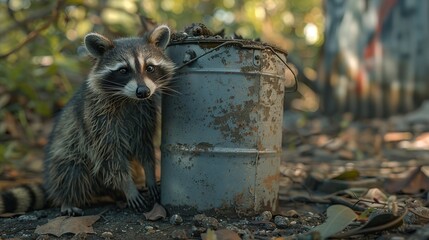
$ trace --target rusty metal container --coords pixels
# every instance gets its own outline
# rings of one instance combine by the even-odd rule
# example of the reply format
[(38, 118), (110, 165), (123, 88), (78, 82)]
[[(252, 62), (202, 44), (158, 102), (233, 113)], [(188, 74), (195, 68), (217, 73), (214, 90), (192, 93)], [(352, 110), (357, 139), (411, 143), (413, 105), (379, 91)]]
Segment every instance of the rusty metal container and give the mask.
[(222, 213), (232, 213), (250, 215), (266, 210), (275, 211), (277, 206), (279, 167), (281, 151), (284, 87), (286, 66), (286, 53), (265, 44), (243, 40), (209, 40), (199, 39), (171, 43), (167, 49), (167, 54), (179, 67), (172, 87), (177, 93), (163, 97), (162, 109), (161, 184), (161, 202), (168, 210), (187, 214), (215, 210)]

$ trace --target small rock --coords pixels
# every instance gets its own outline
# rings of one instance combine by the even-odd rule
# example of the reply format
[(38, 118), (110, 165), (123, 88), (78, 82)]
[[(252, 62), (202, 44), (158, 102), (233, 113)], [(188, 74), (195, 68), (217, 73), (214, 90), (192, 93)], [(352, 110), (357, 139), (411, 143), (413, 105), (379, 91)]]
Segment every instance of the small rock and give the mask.
[(185, 230), (181, 229), (177, 230), (175, 230), (171, 233), (170, 237), (176, 240), (184, 240), (189, 238), (187, 236)]
[(192, 225), (191, 232), (192, 237), (198, 237), (198, 239), (201, 235), (203, 233), (207, 231), (207, 229), (203, 227), (199, 227), (193, 226)]
[(155, 229), (154, 228), (153, 226), (145, 226), (145, 230), (147, 231), (151, 231)]
[(194, 223), (197, 227), (202, 227), (209, 228), (215, 230), (217, 230), (220, 226), (220, 224), (217, 219), (212, 217), (208, 217), (204, 214), (197, 214), (199, 215), (195, 215), (193, 219)]
[(156, 232), (156, 226), (146, 225), (145, 227), (146, 233), (150, 233), (148, 234)]
[(101, 238), (102, 237), (105, 239), (109, 239), (113, 238), (113, 233), (111, 232), (104, 232), (101, 234)]
[(171, 216), (169, 222), (170, 220), (170, 224), (174, 225), (178, 225), (182, 223), (183, 222), (183, 218), (179, 215), (177, 214), (175, 214)]
[(287, 217), (281, 216), (275, 216), (274, 221), (274, 222), (278, 228), (286, 228), (288, 226), (289, 220)]
[(204, 214), (198, 214), (194, 216), (193, 219), (194, 223), (199, 223), (203, 222), (205, 218), (206, 218), (208, 217)]
[(261, 221), (270, 221), (272, 218), (273, 217), (271, 212), (269, 211), (266, 211), (262, 212), (260, 216), (259, 216)]
[(255, 238), (254, 234), (248, 229), (244, 229), (244, 234), (242, 236), (242, 240), (254, 240)]
[(297, 211), (296, 211), (292, 209), (292, 210), (287, 211), (285, 214), (286, 217), (298, 218), (300, 216)]
[(220, 224), (217, 219), (216, 219), (212, 217), (207, 217), (207, 219), (205, 223), (205, 226), (208, 228), (216, 230), (217, 229), (220, 227)]

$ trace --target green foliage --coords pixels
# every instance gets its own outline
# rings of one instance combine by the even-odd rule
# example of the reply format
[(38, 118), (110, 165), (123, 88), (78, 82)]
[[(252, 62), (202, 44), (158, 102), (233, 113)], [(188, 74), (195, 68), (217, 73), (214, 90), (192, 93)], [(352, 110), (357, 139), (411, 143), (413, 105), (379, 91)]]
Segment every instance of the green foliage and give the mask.
[[(90, 69), (91, 63), (88, 58), (79, 56), (77, 51), (85, 34), (92, 31), (98, 32), (114, 37), (140, 34), (141, 30), (139, 15), (147, 16), (161, 23), (167, 23), (173, 28), (179, 30), (194, 22), (201, 22), (215, 31), (225, 29), (227, 35), (239, 34), (246, 38), (258, 38), (273, 43), (299, 57), (308, 66), (314, 65), (314, 58), (317, 48), (322, 41), (323, 18), (321, 12), (320, 1), (282, 0), (220, 0), (216, 1), (200, 0), (146, 0), (142, 1), (132, 0), (62, 0), (54, 1), (42, 0), (38, 1), (22, 0), (0, 0), (0, 84), (0, 163), (12, 151), (14, 157), (19, 157), (15, 150), (25, 152), (26, 148), (14, 147), (11, 142), (25, 146), (40, 146), (46, 144), (47, 124), (52, 118), (53, 114), (63, 106), (71, 96), (76, 86), (82, 82)], [(310, 44), (306, 44), (304, 27), (311, 23), (318, 27), (317, 41)]]

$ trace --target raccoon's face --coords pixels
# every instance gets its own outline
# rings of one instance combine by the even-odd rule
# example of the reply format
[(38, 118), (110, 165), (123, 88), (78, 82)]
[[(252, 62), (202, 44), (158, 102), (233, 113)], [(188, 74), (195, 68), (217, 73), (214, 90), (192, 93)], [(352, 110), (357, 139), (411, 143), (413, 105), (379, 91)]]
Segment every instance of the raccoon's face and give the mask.
[(154, 94), (156, 90), (165, 88), (174, 71), (174, 64), (163, 52), (169, 41), (170, 37), (170, 30), (166, 25), (161, 25), (148, 34), (140, 38), (125, 38), (112, 41), (101, 35), (94, 33), (88, 34), (85, 38), (85, 46), (90, 54), (97, 59), (96, 63), (89, 77), (88, 82), (90, 88), (97, 93), (104, 93), (123, 96), (139, 100), (149, 98)]

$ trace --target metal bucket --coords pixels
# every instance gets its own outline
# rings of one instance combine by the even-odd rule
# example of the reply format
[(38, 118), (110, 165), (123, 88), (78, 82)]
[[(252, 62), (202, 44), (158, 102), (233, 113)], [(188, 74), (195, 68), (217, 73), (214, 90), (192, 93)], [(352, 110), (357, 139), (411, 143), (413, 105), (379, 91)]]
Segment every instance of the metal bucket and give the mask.
[(281, 152), (283, 105), (286, 64), (286, 53), (265, 44), (242, 40), (211, 40), (207, 41), (200, 40), (171, 43), (167, 49), (167, 54), (179, 67), (172, 86), (177, 93), (163, 97), (162, 110), (162, 137), (161, 152), (162, 156), (161, 167), (162, 176), (161, 187), (161, 202), (168, 210), (185, 214), (214, 210), (219, 213), (252, 215), (264, 210), (275, 211), (277, 206), (279, 167)]

